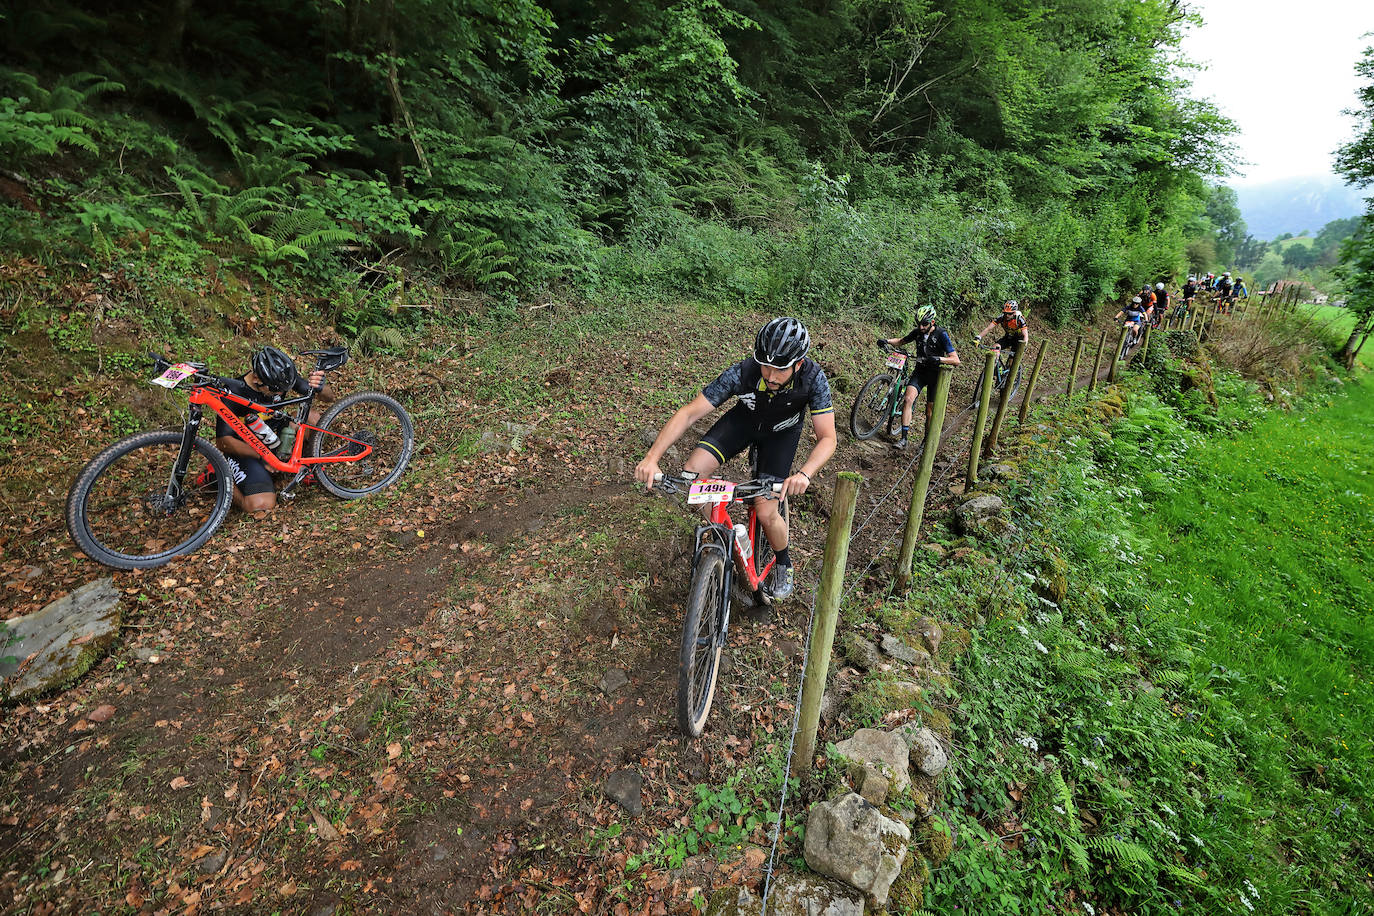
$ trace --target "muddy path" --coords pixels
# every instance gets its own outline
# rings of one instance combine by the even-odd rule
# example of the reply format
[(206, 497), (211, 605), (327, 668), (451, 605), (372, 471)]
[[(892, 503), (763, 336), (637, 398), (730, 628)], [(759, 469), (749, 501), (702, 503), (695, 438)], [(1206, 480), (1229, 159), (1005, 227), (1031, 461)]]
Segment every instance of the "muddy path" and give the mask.
[[(635, 493), (627, 477), (666, 410), (647, 403), (597, 429), (576, 413), (573, 397), (606, 404), (619, 385), (613, 360), (601, 373), (568, 375), (569, 408), (548, 414), (513, 443), (445, 464), (440, 456), (470, 433), (420, 425), (432, 467), (382, 498), (342, 504), (311, 492), (261, 526), (235, 515), (207, 549), (154, 572), (115, 575), (129, 605), (123, 642), (84, 681), (59, 695), (5, 710), (1, 756), (0, 893), (15, 905), (74, 910), (95, 902), (112, 912), (212, 908), (294, 912), (615, 911), (683, 912), (715, 882), (758, 880), (757, 863), (734, 855), (626, 877), (630, 859), (687, 822), (697, 784), (718, 784), (785, 752), (809, 608), (796, 600), (761, 617), (739, 614), (707, 735), (683, 741), (675, 728), (676, 657), (691, 519), (681, 506)], [(796, 501), (792, 534), (803, 596), (815, 587), (835, 470), (857, 470), (865, 476), (850, 563), (852, 587), (879, 593), (889, 579), (919, 449), (899, 454), (881, 442), (855, 443), (843, 432), (839, 451), (814, 490)], [(963, 489), (975, 372), (966, 364), (956, 375), (926, 518), (931, 525)], [(13, 593), (29, 605), (97, 573), (48, 530), (40, 584)], [(629, 816), (603, 791), (610, 775), (631, 770), (642, 782), (642, 814)], [(1062, 393), (1069, 355), (1057, 344), (1042, 373), (1038, 397)], [(856, 378), (875, 367), (865, 352), (831, 372)], [(833, 336), (858, 354), (862, 329), (840, 329)], [(469, 397), (432, 387), (410, 392), (416, 400)], [(841, 427), (847, 424), (848, 399), (840, 393)], [(678, 443), (679, 459), (701, 429)], [(9, 562), (35, 564), (33, 552)]]

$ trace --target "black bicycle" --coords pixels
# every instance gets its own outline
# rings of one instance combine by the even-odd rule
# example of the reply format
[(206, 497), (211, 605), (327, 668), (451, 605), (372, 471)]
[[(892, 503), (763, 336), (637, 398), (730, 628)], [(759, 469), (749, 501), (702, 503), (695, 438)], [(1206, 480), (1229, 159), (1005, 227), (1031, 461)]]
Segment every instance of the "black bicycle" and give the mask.
[(859, 440), (868, 440), (882, 431), (894, 436), (900, 428), (904, 390), (914, 365), (912, 354), (879, 340), (875, 345), (888, 353), (885, 370), (869, 379), (860, 390), (851, 408), (850, 432)]
[(1121, 351), (1119, 355), (1119, 359), (1124, 362), (1129, 360), (1131, 354), (1139, 345), (1143, 337), (1143, 331), (1139, 323), (1135, 323), (1135, 326), (1127, 334), (1122, 344)]
[[(1014, 349), (985, 345), (977, 341), (979, 349), (998, 353), (998, 357), (993, 366), (993, 386), (992, 399), (995, 400), (1001, 397), (1004, 389), (1010, 384), (1010, 390), (1006, 396), (1010, 398), (1015, 396), (1021, 383), (1022, 371), (1019, 367), (1014, 376), (1011, 371), (1016, 352)], [(979, 401), (981, 383), (974, 388), (972, 406), (976, 406)]]

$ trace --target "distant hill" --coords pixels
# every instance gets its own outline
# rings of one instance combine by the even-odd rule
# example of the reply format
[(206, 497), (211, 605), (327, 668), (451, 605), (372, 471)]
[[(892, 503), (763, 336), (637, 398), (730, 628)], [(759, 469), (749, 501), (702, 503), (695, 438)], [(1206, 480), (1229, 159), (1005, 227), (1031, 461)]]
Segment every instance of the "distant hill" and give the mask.
[(1260, 240), (1271, 240), (1285, 232), (1297, 234), (1305, 229), (1314, 234), (1332, 220), (1354, 216), (1365, 212), (1364, 192), (1344, 184), (1339, 178), (1330, 175), (1288, 179), (1249, 185), (1233, 185), (1241, 212), (1249, 233)]

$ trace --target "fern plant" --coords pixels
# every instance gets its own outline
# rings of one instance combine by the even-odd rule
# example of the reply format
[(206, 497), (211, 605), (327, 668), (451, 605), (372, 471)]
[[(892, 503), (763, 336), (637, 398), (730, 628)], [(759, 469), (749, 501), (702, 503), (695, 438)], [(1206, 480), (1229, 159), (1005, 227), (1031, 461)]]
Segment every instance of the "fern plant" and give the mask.
[(62, 77), (50, 90), (44, 89), (33, 75), (17, 71), (2, 71), (0, 78), (8, 90), (16, 92), (17, 97), (0, 98), (0, 150), (17, 159), (54, 154), (62, 147), (75, 147), (91, 153), (100, 152), (94, 137), (98, 129), (97, 121), (83, 110), (94, 99), (102, 94), (124, 91), (123, 85), (92, 73), (77, 73)]

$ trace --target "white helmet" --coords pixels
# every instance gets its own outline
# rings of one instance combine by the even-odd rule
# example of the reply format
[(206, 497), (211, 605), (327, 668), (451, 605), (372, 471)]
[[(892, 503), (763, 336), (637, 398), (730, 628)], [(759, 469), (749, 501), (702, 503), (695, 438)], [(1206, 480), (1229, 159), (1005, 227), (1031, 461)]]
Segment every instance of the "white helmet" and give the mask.
[(1188, 278), (1188, 282), (1196, 282), (1196, 277), (1192, 275), (1191, 274)]
[(1141, 297), (1137, 296), (1132, 298), (1132, 304), (1138, 305), (1142, 303)]
[(1165, 287), (1164, 283), (1161, 282), (1156, 284), (1155, 289), (1158, 291), (1163, 291)]

